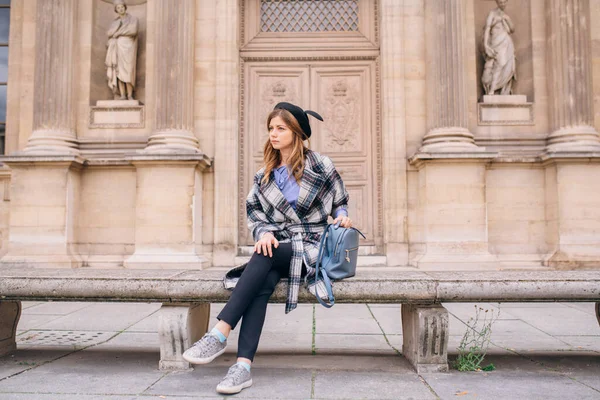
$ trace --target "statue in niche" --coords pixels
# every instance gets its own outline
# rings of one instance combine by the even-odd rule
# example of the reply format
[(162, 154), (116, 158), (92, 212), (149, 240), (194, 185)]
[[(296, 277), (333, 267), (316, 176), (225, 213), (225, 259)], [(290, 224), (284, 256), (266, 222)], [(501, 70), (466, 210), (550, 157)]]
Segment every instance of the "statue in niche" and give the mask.
[(133, 93), (135, 87), (138, 40), (138, 19), (127, 12), (127, 6), (123, 0), (113, 0), (114, 10), (118, 15), (111, 25), (107, 33), (108, 37), (106, 58), (105, 63), (107, 70), (108, 86), (112, 90), (115, 100), (134, 100)]
[(504, 12), (508, 0), (496, 0), (497, 8), (493, 10), (489, 13), (487, 18), (483, 36), (483, 55), (485, 59), (485, 63), (481, 79), (486, 95), (494, 95), (498, 90), (502, 96), (512, 94), (512, 85), (514, 80), (516, 80), (516, 61), (514, 44), (510, 35), (514, 32), (514, 25), (510, 17)]

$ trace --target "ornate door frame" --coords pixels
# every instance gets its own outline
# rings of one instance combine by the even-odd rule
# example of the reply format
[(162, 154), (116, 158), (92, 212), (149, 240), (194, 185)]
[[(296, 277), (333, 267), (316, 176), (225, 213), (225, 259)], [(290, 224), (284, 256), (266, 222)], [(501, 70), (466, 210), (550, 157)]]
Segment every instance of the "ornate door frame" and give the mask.
[[(370, 136), (365, 149), (368, 167), (361, 166), (333, 158), (353, 197), (352, 191), (358, 188), (353, 182), (360, 182), (372, 190), (362, 189), (361, 195), (371, 200), (362, 202), (369, 208), (371, 217), (369, 239), (361, 248), (361, 254), (383, 254), (382, 161), (380, 103), (380, 78), (377, 0), (356, 0), (363, 15), (358, 32), (276, 32), (259, 32), (260, 0), (241, 0), (242, 25), (241, 32), (240, 104), (239, 177), (239, 230), (240, 256), (247, 252), (251, 239), (246, 227), (245, 198), (249, 189), (249, 180), (260, 165), (261, 154), (249, 154), (250, 148), (256, 148), (251, 135), (254, 131), (248, 126), (250, 113), (256, 113), (260, 102), (271, 105), (274, 100), (265, 100), (264, 93), (250, 93), (256, 73), (262, 68), (266, 74), (276, 68), (278, 75), (300, 78), (304, 82), (291, 89), (277, 84), (276, 80), (268, 85), (274, 96), (307, 103), (315, 103), (317, 99), (311, 82), (318, 79), (318, 71), (331, 72), (332, 76), (362, 68), (369, 75), (365, 79), (369, 93), (362, 93), (363, 97), (370, 98), (369, 123)], [(338, 87), (331, 86), (331, 98), (335, 100), (334, 91), (341, 93), (346, 90), (342, 84)], [(320, 124), (314, 124), (317, 131), (322, 128)], [(261, 110), (262, 115), (270, 110)], [(340, 137), (340, 143), (345, 140)], [(278, 0), (283, 2), (292, 0)]]

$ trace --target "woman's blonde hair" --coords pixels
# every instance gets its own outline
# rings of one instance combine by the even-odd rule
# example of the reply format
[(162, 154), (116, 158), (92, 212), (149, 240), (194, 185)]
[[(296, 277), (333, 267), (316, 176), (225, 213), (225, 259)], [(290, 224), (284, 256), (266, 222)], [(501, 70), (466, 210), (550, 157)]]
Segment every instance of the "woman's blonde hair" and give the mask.
[[(292, 151), (288, 160), (288, 166), (295, 179), (299, 183), (303, 173), (306, 153), (309, 149), (310, 143), (310, 139), (305, 139), (306, 135), (304, 133), (295, 117), (289, 111), (282, 109), (275, 109), (269, 115), (267, 119), (267, 131), (272, 119), (279, 116), (293, 133)], [(265, 171), (261, 183), (267, 183), (272, 170), (278, 167), (281, 162), (281, 154), (279, 150), (273, 148), (270, 142), (270, 138), (268, 138), (264, 146), (264, 161)], [(308, 144), (306, 147), (302, 141), (307, 140)]]

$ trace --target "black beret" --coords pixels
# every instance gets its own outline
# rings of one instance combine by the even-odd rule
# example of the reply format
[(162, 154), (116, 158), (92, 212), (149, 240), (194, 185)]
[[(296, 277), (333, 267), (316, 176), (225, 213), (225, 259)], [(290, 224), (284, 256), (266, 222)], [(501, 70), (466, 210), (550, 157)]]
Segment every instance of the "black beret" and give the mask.
[(317, 113), (313, 111), (309, 110), (304, 111), (303, 109), (297, 106), (287, 102), (279, 102), (274, 108), (274, 110), (279, 109), (283, 109), (288, 111), (295, 117), (307, 138), (310, 138), (311, 134), (311, 129), (308, 117), (308, 115), (311, 115), (323, 122), (323, 118)]

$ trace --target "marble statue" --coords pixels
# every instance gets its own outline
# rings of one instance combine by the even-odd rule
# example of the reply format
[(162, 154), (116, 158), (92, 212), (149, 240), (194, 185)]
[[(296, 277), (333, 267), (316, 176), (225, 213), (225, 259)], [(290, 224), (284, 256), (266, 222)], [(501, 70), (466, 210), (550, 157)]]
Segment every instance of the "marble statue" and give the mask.
[(514, 80), (516, 80), (516, 65), (515, 50), (511, 35), (514, 31), (514, 25), (510, 17), (504, 12), (508, 0), (496, 0), (497, 8), (493, 10), (489, 13), (487, 18), (483, 36), (483, 55), (485, 59), (485, 63), (481, 80), (485, 91), (485, 95), (494, 95), (498, 90), (500, 95), (508, 95), (512, 94), (512, 85)]
[(108, 86), (112, 90), (115, 100), (134, 100), (133, 93), (136, 81), (136, 69), (138, 38), (138, 19), (127, 13), (127, 6), (123, 0), (114, 0), (114, 10), (118, 15), (111, 25), (107, 33), (108, 37), (106, 58), (105, 63), (107, 70)]

